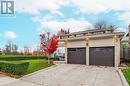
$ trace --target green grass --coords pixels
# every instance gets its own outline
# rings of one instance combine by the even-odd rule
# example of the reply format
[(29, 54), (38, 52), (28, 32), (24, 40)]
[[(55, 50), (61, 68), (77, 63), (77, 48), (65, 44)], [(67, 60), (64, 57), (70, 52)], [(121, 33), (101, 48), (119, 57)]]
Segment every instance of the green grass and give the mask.
[[(29, 62), (29, 67), (27, 71), (27, 74), (40, 70), (40, 69), (43, 69), (46, 68), (52, 65), (51, 64), (48, 64), (47, 60), (39, 59), (39, 60), (22, 60), (22, 61), (19, 61), (19, 62)], [(17, 61), (18, 62), (18, 61)]]
[(130, 67), (130, 63), (126, 63), (128, 67)]
[[(0, 61), (17, 61), (26, 60), (30, 60), (43, 59), (47, 60), (48, 58), (46, 55), (42, 56), (36, 56), (28, 55), (30, 56), (24, 55), (0, 55)], [(59, 60), (59, 57), (58, 59), (55, 55), (55, 57), (51, 57), (50, 60)]]
[(25, 55), (0, 55), (0, 58), (8, 58), (11, 57), (9, 58), (14, 57), (25, 57)]
[(40, 59), (47, 59), (47, 56), (33, 56), (29, 55), (31, 56), (23, 55), (0, 55), (0, 61), (14, 61), (27, 60)]
[(126, 63), (128, 67), (128, 68), (123, 70), (123, 73), (125, 77), (128, 82), (129, 86), (130, 84), (130, 63)]
[(122, 71), (124, 72), (123, 73), (125, 77), (129, 84), (130, 86), (130, 69), (126, 69)]
[[(48, 64), (48, 61), (46, 60), (41, 59), (37, 60), (28, 60), (14, 61), (8, 61), (11, 62), (15, 63), (24, 62), (29, 62), (29, 66), (26, 74), (29, 74), (37, 71), (48, 67), (52, 66), (52, 64)], [(11, 75), (11, 77), (15, 78), (19, 78), (23, 76), (24, 75)]]
[(3, 61), (6, 62), (16, 63), (25, 62), (29, 62), (29, 66), (27, 72), (27, 74), (40, 70), (48, 67), (52, 65), (53, 64), (48, 64), (47, 60), (39, 59), (37, 60), (28, 60), (14, 61)]
[[(47, 59), (43, 59), (46, 57), (42, 56), (32, 56), (18, 55), (0, 55), (0, 62), (14, 63), (29, 62), (29, 66), (26, 74), (32, 73), (39, 70), (52, 66), (52, 64), (48, 64), (48, 63)], [(22, 76), (20, 75), (12, 75), (14, 76), (10, 76), (13, 77), (18, 78)]]

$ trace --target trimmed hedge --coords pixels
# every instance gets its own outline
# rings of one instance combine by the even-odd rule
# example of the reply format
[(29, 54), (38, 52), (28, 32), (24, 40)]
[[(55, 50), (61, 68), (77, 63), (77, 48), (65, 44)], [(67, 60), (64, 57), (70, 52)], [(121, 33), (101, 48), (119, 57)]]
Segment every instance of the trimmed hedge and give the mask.
[(11, 63), (7, 62), (0, 62), (0, 71), (10, 73), (17, 75), (25, 74), (27, 72), (29, 64), (29, 62), (15, 63), (13, 63), (9, 62)]
[(47, 59), (47, 56), (17, 56), (13, 57), (0, 57), (0, 60), (7, 61), (16, 61), (23, 60), (27, 60), (40, 59)]
[[(33, 60), (38, 59), (46, 59), (47, 61), (48, 57), (46, 56), (17, 56), (19, 57), (15, 56), (17, 57), (0, 57), (0, 61), (14, 61), (27, 60), (32, 60), (35, 59)], [(59, 58), (55, 56), (56, 57), (51, 57), (50, 60), (59, 60)]]

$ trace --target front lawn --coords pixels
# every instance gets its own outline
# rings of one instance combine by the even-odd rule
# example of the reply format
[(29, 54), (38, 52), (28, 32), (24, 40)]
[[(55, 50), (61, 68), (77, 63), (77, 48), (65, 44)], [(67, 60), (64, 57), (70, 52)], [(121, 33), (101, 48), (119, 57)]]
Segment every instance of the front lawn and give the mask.
[(47, 56), (37, 56), (27, 55), (29, 56), (25, 55), (0, 55), (0, 61), (14, 61), (27, 60), (40, 59), (47, 59)]
[[(45, 56), (39, 56), (41, 57), (37, 56), (25, 56), (17, 55), (19, 56), (15, 55), (6, 55), (8, 56), (4, 55), (0, 55), (0, 70), (1, 72), (10, 73), (12, 77), (14, 77), (18, 78), (26, 74), (32, 73), (39, 70), (52, 66), (52, 64), (48, 64), (48, 62)], [(25, 69), (25, 70), (23, 73), (22, 70)], [(28, 63), (29, 63), (29, 65), (25, 64)], [(24, 69), (23, 67), (24, 65)]]
[(53, 64), (48, 64), (48, 61), (46, 60), (40, 59), (38, 60), (28, 60), (16, 61), (19, 62), (29, 62), (29, 66), (27, 72), (27, 74), (37, 71), (41, 69), (47, 68), (48, 67), (52, 65)]
[(127, 69), (123, 70), (123, 73), (125, 77), (128, 82), (129, 86), (130, 84), (130, 69)]
[(128, 68), (123, 70), (123, 73), (125, 77), (128, 82), (129, 86), (130, 84), (130, 63), (126, 63), (128, 67)]

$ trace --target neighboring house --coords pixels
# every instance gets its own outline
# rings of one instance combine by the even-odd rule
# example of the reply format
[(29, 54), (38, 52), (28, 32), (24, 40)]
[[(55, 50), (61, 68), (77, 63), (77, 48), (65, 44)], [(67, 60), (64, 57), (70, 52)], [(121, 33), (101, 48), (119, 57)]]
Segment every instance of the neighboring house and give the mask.
[(130, 34), (129, 36), (130, 32), (130, 25), (129, 24), (128, 29), (129, 31), (127, 32), (121, 41), (121, 43), (127, 45), (129, 48), (130, 46), (129, 44), (130, 44), (129, 41), (130, 43)]
[(71, 33), (69, 34), (65, 34), (64, 36), (60, 36), (60, 42), (64, 42), (65, 50), (65, 59), (66, 63), (71, 64), (78, 64), (95, 65), (108, 66), (112, 66), (116, 67), (119, 66), (120, 62), (120, 44), (121, 40), (125, 33), (123, 32), (114, 32), (113, 29), (95, 29), (91, 30), (83, 31)]
[(122, 38), (121, 43), (121, 60), (124, 61), (126, 57), (127, 59), (128, 57), (128, 51), (129, 47), (128, 49), (129, 45), (129, 40), (128, 33)]
[(126, 37), (125, 37), (121, 40), (121, 44), (126, 45), (128, 48), (129, 44), (129, 39), (127, 35)]
[(128, 32), (123, 38), (121, 41), (122, 46), (121, 51), (121, 58), (125, 59), (123, 58), (127, 59), (130, 59), (130, 34), (129, 36), (130, 32), (130, 24), (128, 27), (129, 32), (128, 30)]

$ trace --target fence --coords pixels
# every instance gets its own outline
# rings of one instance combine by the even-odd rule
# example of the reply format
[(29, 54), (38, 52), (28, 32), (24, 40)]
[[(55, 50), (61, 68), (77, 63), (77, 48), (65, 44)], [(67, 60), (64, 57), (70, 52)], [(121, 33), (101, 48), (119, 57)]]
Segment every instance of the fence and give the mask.
[(130, 48), (121, 48), (121, 59), (130, 59)]

